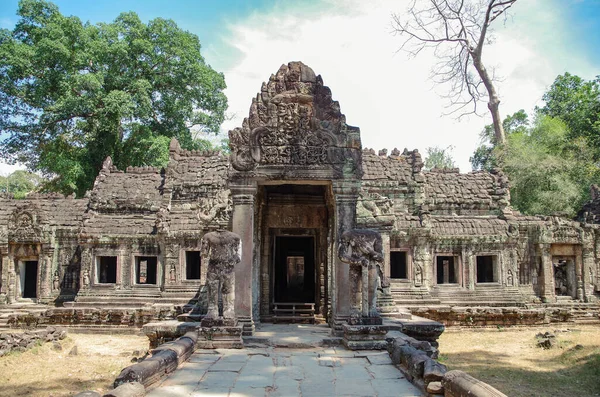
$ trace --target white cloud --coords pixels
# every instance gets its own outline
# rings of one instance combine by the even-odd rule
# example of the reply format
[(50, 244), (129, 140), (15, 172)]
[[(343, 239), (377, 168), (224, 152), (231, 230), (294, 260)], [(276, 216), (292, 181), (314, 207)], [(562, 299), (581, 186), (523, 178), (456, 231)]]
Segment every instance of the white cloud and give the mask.
[[(376, 0), (368, 2), (344, 2), (335, 14), (331, 10), (308, 17), (288, 10), (259, 14), (230, 26), (229, 44), (243, 55), (236, 65), (224, 71), (228, 85), (229, 113), (237, 116), (223, 125), (225, 131), (240, 125), (243, 117), (247, 116), (251, 99), (260, 89), (261, 84), (284, 63), (299, 59), (322, 75), (325, 84), (331, 88), (334, 98), (339, 101), (348, 123), (361, 128), (363, 147), (384, 148), (418, 148), (422, 154), (428, 146), (454, 146), (454, 156), (462, 171), (470, 170), (468, 159), (479, 142), (478, 134), (490, 120), (486, 113), (483, 118), (472, 116), (458, 122), (450, 116), (442, 116), (444, 103), (438, 95), (444, 87), (434, 87), (428, 78), (433, 56), (424, 54), (409, 60), (404, 53), (395, 53), (401, 40), (391, 34), (391, 12), (402, 12), (406, 5), (392, 0)], [(498, 73), (505, 79), (497, 85), (502, 99), (501, 111), (504, 116), (522, 108), (529, 111), (540, 102), (541, 96), (557, 75), (568, 71), (586, 78), (593, 78), (593, 68), (582, 55), (569, 53), (569, 39), (558, 8), (539, 6), (543, 0), (528, 0), (514, 5), (514, 17), (498, 28), (496, 43), (486, 49), (484, 61), (491, 67), (496, 63)]]
[(17, 170), (21, 170), (26, 168), (24, 166), (20, 164), (12, 165), (0, 162), (0, 176), (6, 176)]

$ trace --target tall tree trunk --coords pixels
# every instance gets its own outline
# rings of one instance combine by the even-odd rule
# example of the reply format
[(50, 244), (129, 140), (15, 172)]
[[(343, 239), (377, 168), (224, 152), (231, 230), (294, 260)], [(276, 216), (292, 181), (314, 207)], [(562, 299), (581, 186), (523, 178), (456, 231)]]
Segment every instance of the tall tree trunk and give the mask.
[(492, 116), (495, 140), (494, 145), (505, 145), (506, 139), (499, 111), (500, 100), (499, 99), (491, 78), (481, 60), (481, 48), (476, 49), (469, 52), (473, 60), (473, 64), (486, 88), (489, 96), (488, 108)]

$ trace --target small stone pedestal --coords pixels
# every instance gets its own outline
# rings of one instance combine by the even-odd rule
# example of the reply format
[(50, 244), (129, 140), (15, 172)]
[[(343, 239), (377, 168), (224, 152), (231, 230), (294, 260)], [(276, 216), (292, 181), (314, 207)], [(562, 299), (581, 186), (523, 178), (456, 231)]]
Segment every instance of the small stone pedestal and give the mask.
[(237, 325), (237, 319), (225, 319), (221, 318), (215, 319), (210, 319), (204, 318), (201, 322), (201, 326), (198, 331), (199, 335), (196, 346), (201, 349), (216, 349), (220, 348), (227, 349), (239, 349), (243, 348), (242, 333), (242, 326)]
[(379, 317), (363, 317), (356, 319), (350, 319), (348, 323), (343, 325), (343, 343), (346, 348), (353, 350), (382, 350), (387, 349), (386, 335), (390, 327), (382, 325), (382, 319)]

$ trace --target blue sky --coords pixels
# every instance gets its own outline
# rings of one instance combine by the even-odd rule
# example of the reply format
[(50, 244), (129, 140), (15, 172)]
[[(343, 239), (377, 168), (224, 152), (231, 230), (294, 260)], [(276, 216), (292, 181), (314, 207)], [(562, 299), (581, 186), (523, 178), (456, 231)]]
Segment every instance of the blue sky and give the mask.
[[(223, 126), (223, 132), (240, 125), (249, 108), (251, 99), (259, 90), (261, 84), (285, 62), (300, 60), (311, 66), (331, 89), (349, 123), (361, 127), (363, 147), (418, 149), (422, 154), (430, 146), (453, 147), (454, 158), (463, 171), (470, 171), (468, 159), (479, 142), (478, 134), (490, 121), (488, 116), (463, 118), (459, 121), (444, 115), (444, 104), (439, 95), (445, 92), (443, 86), (434, 86), (429, 79), (429, 70), (435, 60), (429, 53), (410, 60), (405, 54), (396, 52), (400, 39), (391, 35), (391, 12), (400, 13), (406, 8), (407, 0), (172, 0), (54, 0), (61, 12), (94, 23), (111, 21), (121, 12), (133, 10), (145, 21), (158, 17), (173, 19), (180, 27), (198, 35), (202, 44), (204, 57), (211, 66), (225, 74), (230, 118)], [(600, 74), (600, 0), (520, 0), (511, 8), (511, 17), (504, 24), (497, 24), (495, 44), (485, 49), (484, 61), (489, 68), (495, 68), (502, 79), (497, 85), (501, 96), (501, 114), (506, 115), (521, 109), (532, 110), (557, 75), (568, 72), (590, 79)], [(11, 29), (17, 21), (17, 0), (0, 0), (0, 27)], [(0, 164), (0, 174), (11, 170)]]

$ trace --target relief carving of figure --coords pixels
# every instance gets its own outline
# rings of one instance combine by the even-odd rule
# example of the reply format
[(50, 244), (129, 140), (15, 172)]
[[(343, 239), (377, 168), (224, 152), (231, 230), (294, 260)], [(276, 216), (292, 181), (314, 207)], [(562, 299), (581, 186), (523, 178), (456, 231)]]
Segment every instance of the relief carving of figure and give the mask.
[(57, 269), (54, 274), (53, 283), (53, 290), (57, 291), (60, 290), (60, 282), (59, 273)]
[(234, 303), (235, 291), (235, 277), (234, 268), (240, 261), (240, 238), (237, 234), (223, 230), (220, 230), (212, 232), (206, 233), (202, 239), (202, 256), (208, 258), (207, 276), (208, 302), (208, 310), (204, 319), (219, 319), (218, 300), (219, 292), (221, 292), (223, 307), (223, 319), (235, 319)]
[(84, 287), (88, 287), (90, 284), (89, 270), (85, 269), (83, 273), (83, 285)]
[(417, 264), (415, 267), (415, 277), (414, 275), (415, 282), (415, 286), (421, 286), (423, 283), (423, 277), (422, 270), (421, 266)]
[(176, 268), (175, 264), (171, 264), (169, 272), (169, 278), (171, 282), (175, 282), (176, 280)]
[(201, 200), (199, 211), (197, 215), (199, 220), (205, 224), (209, 223), (224, 213), (230, 212), (232, 208), (232, 201), (230, 195), (230, 190), (223, 190), (218, 193), (215, 198), (206, 198)]
[(381, 235), (376, 231), (364, 229), (353, 229), (342, 234), (338, 249), (338, 255), (340, 260), (349, 264), (351, 296), (351, 317), (379, 317), (376, 304), (378, 280), (381, 273), (380, 265), (383, 261), (383, 248)]

